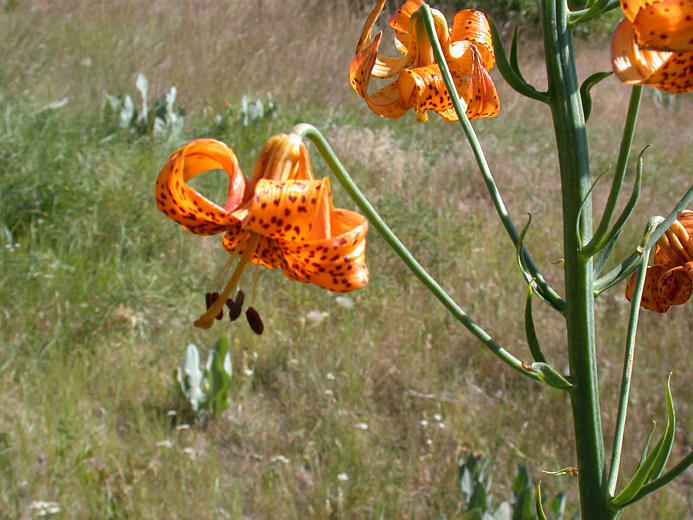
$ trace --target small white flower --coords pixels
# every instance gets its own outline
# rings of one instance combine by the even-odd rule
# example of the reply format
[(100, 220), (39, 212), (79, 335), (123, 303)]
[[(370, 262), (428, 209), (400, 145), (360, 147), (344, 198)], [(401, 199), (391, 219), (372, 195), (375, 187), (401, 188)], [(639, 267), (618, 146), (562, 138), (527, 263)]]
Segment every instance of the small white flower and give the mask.
[(427, 438), (425, 442), (426, 442), (426, 444), (430, 446), (431, 444), (432, 446), (432, 440), (429, 438)]
[(157, 448), (158, 447), (171, 448), (173, 445), (172, 441), (168, 439), (161, 441), (156, 443)]
[(445, 428), (445, 424), (443, 422), (439, 422), (438, 425), (438, 426), (440, 429), (444, 429)]
[(309, 311), (306, 315), (306, 319), (314, 323), (314, 324), (318, 324), (322, 322), (327, 316), (327, 313), (318, 311), (316, 310), (311, 310), (313, 311)]
[(351, 308), (354, 306), (354, 302), (350, 297), (344, 296), (337, 296), (335, 300), (337, 304), (338, 304), (343, 307), (347, 308)]
[(433, 419), (436, 421), (440, 422), (442, 419), (442, 415), (438, 413), (434, 414), (433, 415)]
[(354, 425), (357, 429), (366, 430), (368, 430), (368, 424), (363, 422), (361, 422)]
[(254, 370), (246, 368), (246, 369), (243, 370), (243, 373), (247, 376), (252, 376), (254, 374)]
[(61, 512), (61, 509), (58, 503), (54, 502), (44, 501), (32, 501), (30, 505), (31, 511), (35, 512), (35, 516), (42, 517), (57, 514)]
[(329, 380), (333, 381), (337, 378), (330, 372), (329, 371), (326, 375), (326, 378)]
[(428, 421), (424, 419), (420, 421), (420, 425), (423, 427), (427, 427), (429, 423), (428, 422)]
[(334, 395), (334, 394), (333, 390), (329, 389), (327, 389), (324, 391), (325, 395), (329, 395), (330, 396)]
[(348, 474), (344, 473), (340, 473), (337, 475), (337, 479), (340, 481), (345, 482), (349, 480), (349, 478)]
[(195, 450), (191, 447), (187, 447), (182, 450), (183, 453), (187, 455), (192, 459), (194, 460), (196, 458), (197, 454)]
[(290, 462), (289, 459), (284, 456), (280, 454), (281, 455), (276, 455), (270, 458), (270, 462), (279, 462), (284, 464), (288, 464)]

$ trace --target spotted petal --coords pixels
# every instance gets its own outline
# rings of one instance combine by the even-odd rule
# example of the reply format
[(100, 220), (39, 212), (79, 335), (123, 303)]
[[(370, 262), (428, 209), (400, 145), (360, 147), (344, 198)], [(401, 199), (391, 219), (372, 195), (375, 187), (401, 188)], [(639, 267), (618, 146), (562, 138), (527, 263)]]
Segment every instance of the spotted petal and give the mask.
[(255, 193), (248, 206), (248, 214), (242, 225), (243, 229), (271, 238), (297, 242), (302, 242), (319, 237), (330, 236), (330, 222), (329, 215), (331, 204), (329, 178), (318, 180), (291, 180), (283, 182), (263, 179), (258, 182)]
[[(663, 267), (654, 265), (647, 268), (646, 276), (642, 294), (641, 305), (643, 308), (660, 313), (664, 313), (670, 309), (671, 304), (658, 289), (658, 282), (662, 275), (667, 269)], [(636, 273), (634, 273), (629, 280), (626, 287), (625, 294), (628, 301), (632, 301), (636, 279)]]
[(617, 27), (612, 38), (611, 47), (612, 64), (616, 76), (624, 83), (634, 85), (650, 85), (672, 93), (682, 93), (693, 89), (693, 52), (672, 52), (642, 49), (637, 44), (635, 34), (631, 23), (627, 20), (623, 20)]
[(487, 70), (491, 70), (495, 63), (495, 56), (489, 22), (484, 12), (476, 10), (467, 9), (459, 12), (455, 15), (451, 32), (452, 45), (450, 49), (450, 54), (449, 58), (455, 59), (467, 54), (470, 43), (475, 44), (476, 48), (480, 54)]
[[(275, 240), (267, 237), (260, 237), (253, 254), (250, 258), (250, 262), (260, 265), (269, 269), (276, 269), (280, 264), (281, 251)], [(248, 244), (252, 237), (252, 233), (242, 229), (240, 223), (228, 230), (226, 234), (222, 237), (222, 245), (231, 255), (242, 256)]]
[[(246, 182), (238, 164), (237, 158), (230, 147), (223, 143), (212, 139), (197, 139), (184, 146), (172, 154), (158, 176), (155, 188), (157, 206), (162, 212), (195, 234), (206, 235), (220, 233), (237, 222), (230, 214), (243, 200)], [(228, 199), (223, 208), (193, 189), (187, 182), (199, 174), (213, 169), (223, 169), (229, 177)]]
[(621, 7), (627, 19), (632, 22), (640, 10), (655, 3), (658, 0), (620, 0)]
[(397, 118), (403, 115), (409, 108), (404, 104), (394, 83), (390, 84), (371, 95), (367, 94), (372, 70), (376, 60), (381, 34), (379, 33), (371, 44), (358, 51), (350, 64), (350, 82), (354, 90), (365, 99), (372, 111), (381, 116), (391, 118)]
[(330, 234), (324, 237), (300, 243), (278, 240), (283, 256), (282, 270), (287, 277), (295, 280), (311, 283), (335, 292), (348, 292), (364, 286), (368, 281), (369, 273), (365, 261), (365, 239), (368, 228), (367, 219), (355, 212), (343, 209), (334, 209), (330, 215)]
[(637, 36), (638, 44), (644, 48), (669, 51), (693, 51), (693, 0), (662, 0), (640, 8), (633, 20), (633, 26)]
[(439, 113), (443, 112), (448, 113), (452, 106), (450, 96), (445, 85), (438, 65), (430, 65), (416, 68), (402, 70), (397, 81), (397, 86), (399, 94), (405, 105), (413, 107), (420, 119), (425, 116), (425, 111), (432, 110)]

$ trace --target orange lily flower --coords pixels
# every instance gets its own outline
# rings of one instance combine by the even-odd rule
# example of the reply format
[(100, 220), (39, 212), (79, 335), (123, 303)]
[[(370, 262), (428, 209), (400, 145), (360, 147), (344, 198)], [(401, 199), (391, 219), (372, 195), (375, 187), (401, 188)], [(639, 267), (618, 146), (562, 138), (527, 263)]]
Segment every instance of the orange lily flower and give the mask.
[[(672, 225), (658, 241), (655, 251), (653, 265), (648, 267), (645, 282), (641, 304), (646, 309), (662, 313), (668, 311), (672, 305), (679, 305), (688, 301), (693, 291), (693, 211), (684, 210)], [(626, 288), (626, 297), (630, 302), (633, 294), (636, 274), (630, 278)]]
[[(232, 320), (240, 314), (243, 296), (241, 291), (235, 301), (230, 299), (249, 263), (273, 269), (280, 267), (285, 276), (293, 280), (311, 283), (335, 292), (348, 292), (364, 286), (368, 280), (368, 270), (365, 263), (365, 238), (368, 227), (367, 219), (354, 211), (333, 208), (328, 178), (315, 180), (309, 155), (301, 137), (296, 134), (282, 134), (270, 138), (262, 148), (252, 176), (248, 182), (243, 175), (234, 152), (227, 144), (211, 139), (197, 139), (187, 144), (172, 154), (158, 176), (155, 189), (157, 205), (162, 212), (191, 232), (200, 235), (209, 235), (223, 232), (222, 245), (234, 258), (241, 257), (233, 274), (220, 293), (208, 295), (208, 309), (194, 324), (209, 329), (215, 317), (221, 317), (225, 302), (229, 307)], [(222, 207), (209, 200), (186, 183), (201, 172), (223, 168), (229, 178), (228, 202)], [(252, 307), (245, 312), (252, 329), (259, 333), (263, 330), (258, 313)], [(227, 267), (220, 272), (222, 276), (228, 271)]]
[(621, 5), (626, 17), (617, 27), (612, 38), (611, 49), (614, 72), (622, 82), (633, 85), (650, 85), (672, 93), (682, 93), (693, 89), (693, 0), (621, 0)]
[[(379, 0), (369, 15), (356, 48), (356, 54), (350, 64), (350, 84), (376, 114), (390, 118), (399, 118), (412, 107), (417, 114), (417, 120), (423, 122), (427, 120), (426, 111), (433, 110), (447, 121), (457, 121), (457, 117), (439, 67), (436, 63), (419, 8), (424, 0), (407, 0), (388, 23), (395, 30), (394, 43), (403, 56), (393, 58), (379, 55), (378, 50), (382, 34), (378, 32), (371, 42), (371, 32), (387, 0)], [(471, 118), (496, 116), (499, 110), (499, 99), (489, 71), (496, 63), (488, 21), (484, 12), (473, 10), (464, 10), (457, 13), (450, 31), (442, 12), (432, 8), (436, 31), (454, 80), (457, 92), (466, 106), (467, 116)], [(371, 78), (397, 78), (370, 96), (368, 89)]]

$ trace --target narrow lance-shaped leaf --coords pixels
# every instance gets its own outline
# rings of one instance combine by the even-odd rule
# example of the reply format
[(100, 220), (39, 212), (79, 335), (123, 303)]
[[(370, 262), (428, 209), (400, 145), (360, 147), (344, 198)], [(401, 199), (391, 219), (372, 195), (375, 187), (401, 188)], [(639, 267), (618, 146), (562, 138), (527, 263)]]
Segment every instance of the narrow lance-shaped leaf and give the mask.
[(541, 486), (541, 482), (538, 481), (536, 491), (536, 512), (539, 520), (547, 520), (547, 518), (543, 508), (542, 499)]
[(528, 287), (528, 292), (526, 302), (524, 321), (525, 323), (525, 331), (528, 345), (533, 357), (536, 362), (545, 362), (545, 359), (538, 341), (534, 324), (532, 312), (532, 304), (533, 290), (530, 284)]
[(586, 123), (591, 113), (592, 105), (592, 101), (590, 91), (596, 84), (612, 74), (612, 72), (598, 72), (591, 75), (583, 82), (580, 88), (580, 92), (582, 101), (584, 117)]
[(667, 425), (665, 433), (663, 437), (663, 443), (661, 448), (661, 452), (653, 468), (648, 477), (648, 480), (652, 480), (660, 476), (670, 455), (674, 440), (675, 428), (675, 411), (670, 388), (670, 382), (671, 376), (669, 376), (666, 389), (667, 413)]
[(667, 408), (668, 412), (667, 425), (664, 433), (655, 447), (645, 458), (643, 462), (636, 470), (628, 483), (620, 493), (611, 500), (612, 504), (617, 507), (622, 507), (628, 504), (637, 494), (645, 483), (659, 475), (668, 459), (674, 439), (675, 417), (673, 403), (669, 387), (669, 383), (667, 383)]

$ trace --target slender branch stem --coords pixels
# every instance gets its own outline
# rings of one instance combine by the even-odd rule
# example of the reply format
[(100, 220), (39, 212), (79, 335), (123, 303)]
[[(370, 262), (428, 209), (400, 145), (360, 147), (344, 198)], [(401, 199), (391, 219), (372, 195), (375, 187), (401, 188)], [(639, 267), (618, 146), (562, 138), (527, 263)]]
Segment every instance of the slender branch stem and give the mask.
[(623, 131), (618, 158), (616, 164), (614, 177), (608, 199), (598, 227), (589, 243), (582, 248), (581, 252), (583, 256), (592, 256), (604, 246), (608, 240), (609, 236), (609, 224), (614, 213), (625, 175), (633, 139), (643, 88), (642, 86), (635, 86), (632, 89), (626, 120)]
[(607, 491), (610, 497), (615, 494), (619, 471), (623, 438), (625, 428), (629, 394), (634, 356), (635, 340), (640, 306), (650, 250), (649, 249), (643, 254), (636, 280), (631, 305), (625, 349), (623, 372), (621, 383), (618, 412), (614, 436), (611, 463), (607, 486)]
[[(465, 135), (470, 145), (483, 178), (497, 213), (503, 225), (513, 244), (518, 247), (519, 235), (508, 213), (487, 162), (481, 145), (456, 93), (456, 88), (436, 34), (434, 24), (429, 6), (425, 3), (420, 7), (436, 61), (440, 68), (454, 107)], [(522, 246), (521, 250), (529, 270), (536, 281), (537, 291), (552, 307), (561, 312), (565, 307), (565, 302), (546, 281), (538, 270), (526, 248)]]
[(499, 344), (466, 313), (427, 272), (408, 250), (380, 216), (374, 208), (357, 187), (321, 133), (313, 126), (306, 124), (301, 124), (294, 127), (293, 132), (306, 137), (313, 142), (339, 181), (373, 226), (404, 263), (434, 295), (452, 315), (493, 353), (505, 363), (522, 374), (539, 381), (540, 377), (536, 372), (526, 369), (521, 361), (506, 350)]

